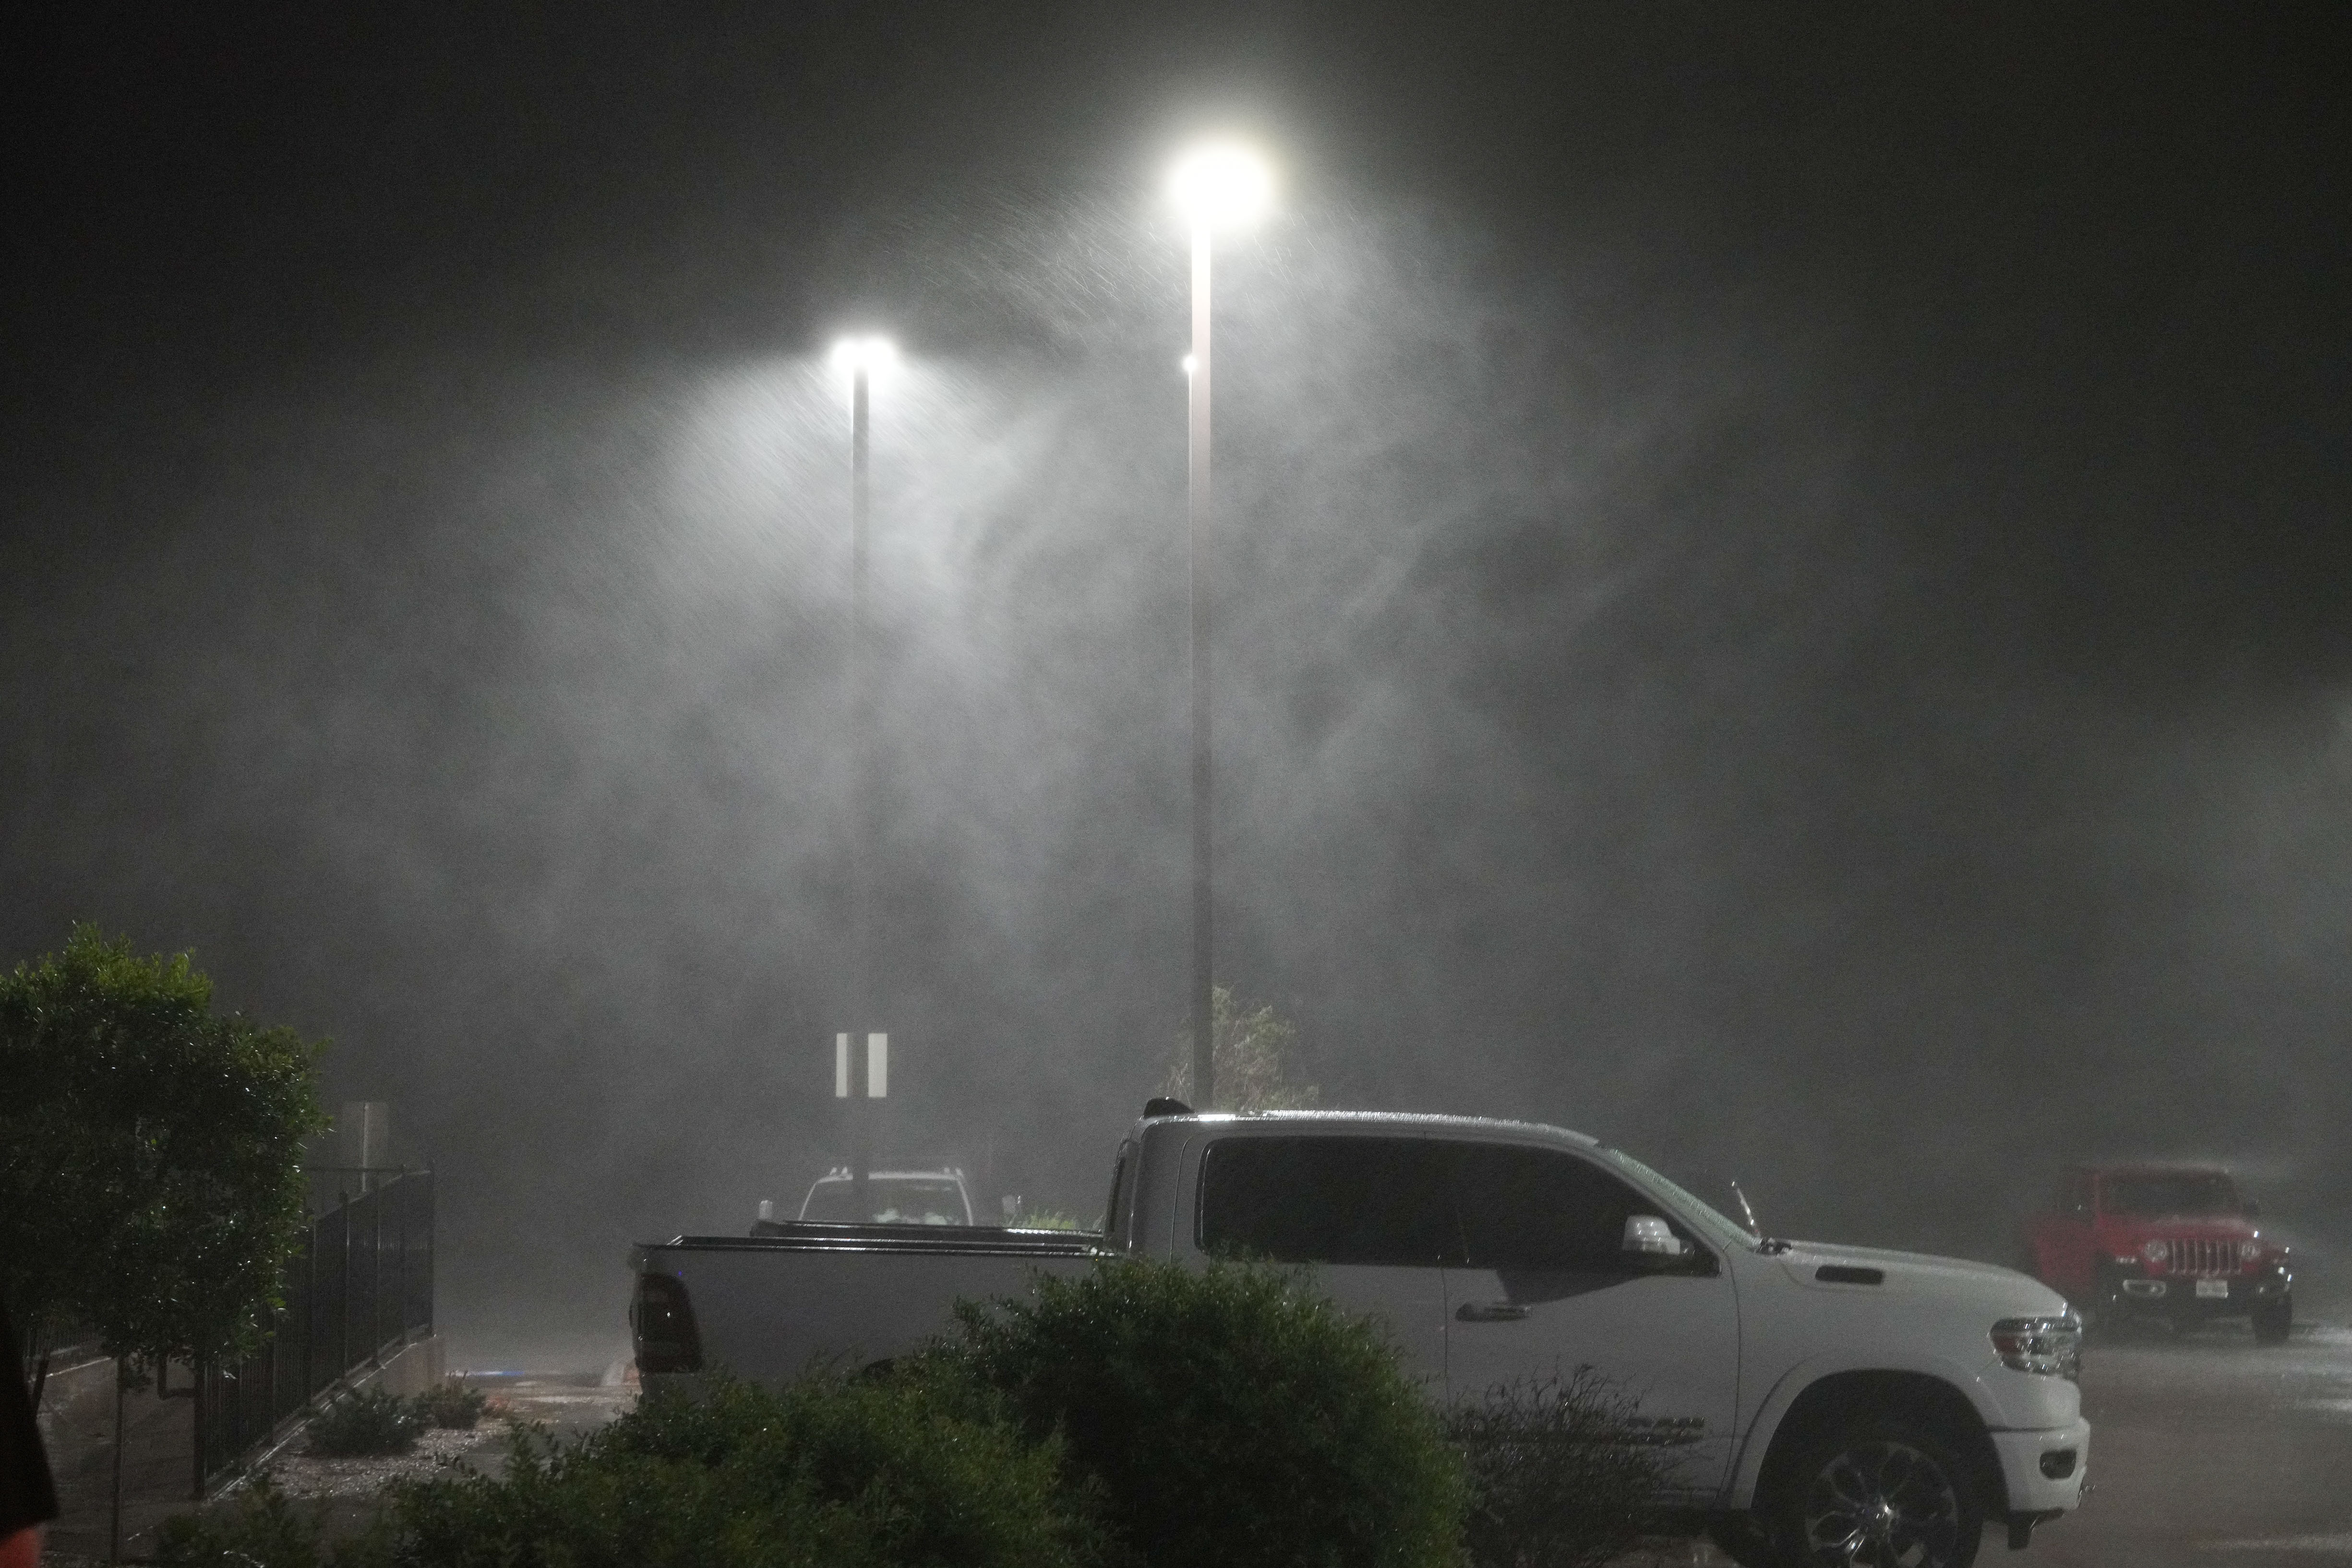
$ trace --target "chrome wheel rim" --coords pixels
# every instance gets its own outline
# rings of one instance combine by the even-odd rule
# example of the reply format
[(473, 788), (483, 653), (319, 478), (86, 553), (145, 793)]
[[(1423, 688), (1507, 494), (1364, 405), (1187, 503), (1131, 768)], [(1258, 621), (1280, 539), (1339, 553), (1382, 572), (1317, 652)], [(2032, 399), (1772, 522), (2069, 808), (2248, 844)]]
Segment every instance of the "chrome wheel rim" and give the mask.
[(1944, 1465), (1924, 1451), (1900, 1441), (1864, 1443), (1840, 1452), (1821, 1469), (1808, 1489), (1803, 1515), (1806, 1563), (1825, 1567), (1851, 1564), (1858, 1568), (1938, 1568), (1956, 1560), (1959, 1545), (1959, 1499)]

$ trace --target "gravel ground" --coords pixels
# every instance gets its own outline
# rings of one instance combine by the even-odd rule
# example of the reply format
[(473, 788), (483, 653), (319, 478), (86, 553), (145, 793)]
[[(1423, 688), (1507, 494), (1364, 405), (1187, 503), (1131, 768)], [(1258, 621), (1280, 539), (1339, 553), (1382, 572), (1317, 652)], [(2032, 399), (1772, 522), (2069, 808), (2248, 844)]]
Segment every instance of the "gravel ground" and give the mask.
[(391, 1481), (426, 1479), (452, 1469), (495, 1476), (503, 1472), (513, 1434), (520, 1424), (535, 1425), (559, 1439), (575, 1437), (598, 1428), (635, 1405), (637, 1391), (635, 1382), (617, 1375), (520, 1374), (462, 1380), (492, 1395), (491, 1411), (471, 1430), (428, 1429), (407, 1454), (371, 1458), (323, 1458), (303, 1453), (299, 1437), (268, 1463), (278, 1486), (290, 1497), (358, 1500), (373, 1498)]
[(392, 1481), (428, 1479), (451, 1468), (493, 1472), (502, 1466), (509, 1438), (514, 1428), (509, 1422), (486, 1418), (471, 1430), (429, 1430), (420, 1436), (415, 1448), (406, 1454), (376, 1457), (320, 1458), (289, 1449), (271, 1463), (268, 1469), (279, 1489), (291, 1498), (371, 1498)]

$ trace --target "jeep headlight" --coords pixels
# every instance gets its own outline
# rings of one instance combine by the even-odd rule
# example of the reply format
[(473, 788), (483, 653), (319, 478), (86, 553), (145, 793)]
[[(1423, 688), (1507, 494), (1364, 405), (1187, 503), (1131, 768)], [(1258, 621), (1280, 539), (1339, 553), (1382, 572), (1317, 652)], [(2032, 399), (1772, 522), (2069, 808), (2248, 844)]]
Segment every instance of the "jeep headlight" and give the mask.
[(2060, 1316), (2004, 1318), (1991, 1326), (1990, 1341), (2003, 1365), (2025, 1373), (2076, 1379), (2079, 1374), (2081, 1331), (2080, 1319), (2070, 1312)]
[(2169, 1253), (2168, 1242), (2162, 1239), (2153, 1239), (2143, 1244), (2141, 1254), (2150, 1265), (2160, 1267), (2168, 1262)]

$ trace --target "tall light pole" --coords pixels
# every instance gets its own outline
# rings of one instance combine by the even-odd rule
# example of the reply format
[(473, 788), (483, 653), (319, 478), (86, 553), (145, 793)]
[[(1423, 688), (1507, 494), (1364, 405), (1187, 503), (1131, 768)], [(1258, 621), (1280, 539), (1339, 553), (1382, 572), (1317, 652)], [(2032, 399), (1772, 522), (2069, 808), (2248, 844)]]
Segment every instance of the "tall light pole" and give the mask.
[(1192, 352), (1189, 358), (1189, 558), (1192, 739), (1192, 1081), (1194, 1102), (1204, 1110), (1213, 1103), (1213, 953), (1210, 641), (1213, 526), (1212, 402), (1212, 250), (1215, 228), (1247, 221), (1265, 207), (1272, 183), (1265, 163), (1246, 149), (1232, 143), (1212, 143), (1187, 152), (1171, 172), (1171, 191), (1191, 225), (1192, 285)]
[[(851, 376), (851, 570), (849, 632), (846, 665), (852, 758), (851, 993), (860, 1021), (856, 1030), (838, 1036), (837, 1095), (851, 1099), (853, 1204), (862, 1219), (867, 1213), (867, 1178), (871, 1158), (869, 1120), (864, 1099), (882, 1096), (875, 1061), (887, 1059), (887, 1033), (873, 1030), (878, 1005), (874, 943), (875, 862), (879, 833), (878, 781), (874, 729), (873, 661), (868, 627), (868, 570), (870, 517), (870, 389), (873, 374), (895, 362), (895, 350), (886, 338), (866, 336), (842, 339), (833, 349), (832, 362)], [(847, 1091), (849, 1043), (863, 1036), (868, 1061), (866, 1096), (852, 1096)]]

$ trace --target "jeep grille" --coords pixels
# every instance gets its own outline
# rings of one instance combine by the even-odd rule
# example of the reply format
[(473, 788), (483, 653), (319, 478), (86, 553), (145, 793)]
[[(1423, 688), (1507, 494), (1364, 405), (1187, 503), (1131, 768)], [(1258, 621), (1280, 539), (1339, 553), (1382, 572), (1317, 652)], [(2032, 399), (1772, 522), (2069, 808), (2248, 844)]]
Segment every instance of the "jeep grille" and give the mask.
[(2232, 1274), (2238, 1271), (2241, 1260), (2240, 1243), (2233, 1239), (2175, 1239), (2169, 1242), (2168, 1271), (2175, 1274), (2212, 1276)]

